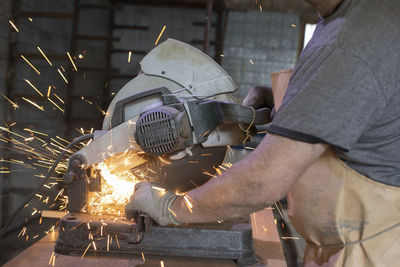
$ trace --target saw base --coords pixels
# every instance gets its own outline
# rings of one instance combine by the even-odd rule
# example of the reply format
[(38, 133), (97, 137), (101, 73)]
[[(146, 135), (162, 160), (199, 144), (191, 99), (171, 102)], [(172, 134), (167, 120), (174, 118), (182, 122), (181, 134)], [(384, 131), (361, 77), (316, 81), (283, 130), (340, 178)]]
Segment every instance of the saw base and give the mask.
[(175, 256), (230, 260), (234, 260), (239, 265), (247, 265), (257, 263), (252, 235), (251, 225), (247, 223), (236, 223), (224, 222), (220, 224), (207, 224), (170, 227), (152, 226), (148, 232), (142, 235), (137, 232), (137, 225), (132, 222), (111, 217), (97, 216), (82, 214), (70, 214), (61, 219), (58, 237), (54, 252), (65, 255), (77, 255), (82, 256), (86, 249), (86, 255), (136, 257), (141, 255), (166, 256)]

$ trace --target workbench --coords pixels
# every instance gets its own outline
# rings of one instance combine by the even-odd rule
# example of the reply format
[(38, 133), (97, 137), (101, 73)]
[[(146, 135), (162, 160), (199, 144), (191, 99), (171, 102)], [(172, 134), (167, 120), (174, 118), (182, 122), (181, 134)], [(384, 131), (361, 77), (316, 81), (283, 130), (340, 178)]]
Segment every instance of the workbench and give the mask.
[[(82, 266), (161, 266), (161, 260), (165, 267), (176, 266), (189, 267), (218, 266), (235, 266), (234, 261), (226, 261), (190, 258), (166, 257), (145, 256), (145, 262), (141, 256), (133, 258), (86, 256), (82, 258), (79, 256), (73, 256), (55, 255), (54, 266), (73, 266), (75, 267)], [(257, 213), (251, 214), (251, 218), (254, 240), (258, 262), (255, 266), (282, 267), (287, 267), (278, 233), (276, 229), (275, 220), (271, 209), (268, 208)], [(49, 263), (53, 253), (58, 231), (54, 231), (46, 236), (24, 251), (4, 265), (6, 267), (31, 266), (52, 266)]]

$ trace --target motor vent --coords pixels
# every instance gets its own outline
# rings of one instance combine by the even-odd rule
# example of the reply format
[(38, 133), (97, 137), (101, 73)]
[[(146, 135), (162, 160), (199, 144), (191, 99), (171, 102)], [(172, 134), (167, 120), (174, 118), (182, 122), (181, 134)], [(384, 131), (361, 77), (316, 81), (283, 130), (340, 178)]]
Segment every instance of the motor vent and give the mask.
[(175, 151), (179, 143), (180, 135), (180, 130), (178, 125), (174, 119), (173, 113), (168, 110), (156, 109), (143, 114), (140, 117), (136, 123), (136, 128), (135, 137), (137, 142), (146, 153), (153, 155), (160, 155), (169, 154)]

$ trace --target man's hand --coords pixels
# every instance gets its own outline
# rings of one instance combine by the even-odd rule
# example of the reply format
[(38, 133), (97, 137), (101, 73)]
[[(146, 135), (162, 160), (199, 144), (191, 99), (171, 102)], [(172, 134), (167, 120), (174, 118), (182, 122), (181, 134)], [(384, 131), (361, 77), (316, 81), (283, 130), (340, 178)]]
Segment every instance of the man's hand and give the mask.
[(125, 209), (125, 214), (128, 219), (137, 218), (138, 213), (145, 213), (149, 215), (152, 219), (160, 225), (163, 226), (171, 224), (179, 225), (180, 223), (175, 220), (174, 216), (171, 211), (171, 206), (175, 200), (178, 196), (173, 193), (169, 191), (163, 190), (156, 185), (151, 183), (145, 182), (141, 182), (135, 185), (135, 191)]
[(270, 117), (271, 121), (275, 112), (274, 107), (274, 103), (273, 99), (272, 88), (264, 86), (254, 86), (254, 87), (250, 89), (242, 104), (243, 105), (247, 107), (252, 107), (255, 109), (266, 108), (270, 109)]

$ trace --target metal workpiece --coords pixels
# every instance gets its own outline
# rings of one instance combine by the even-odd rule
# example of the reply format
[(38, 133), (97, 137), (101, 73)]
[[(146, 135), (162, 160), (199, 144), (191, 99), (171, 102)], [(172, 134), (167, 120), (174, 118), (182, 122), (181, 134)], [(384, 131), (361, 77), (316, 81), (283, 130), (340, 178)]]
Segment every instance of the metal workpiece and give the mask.
[(256, 260), (251, 225), (247, 223), (238, 223), (222, 222), (224, 223), (163, 227), (154, 225), (145, 232), (143, 227), (126, 220), (117, 220), (113, 217), (104, 217), (76, 214), (71, 214), (64, 217), (60, 223), (58, 239), (55, 248), (55, 252), (64, 255), (77, 255), (82, 256), (86, 250), (86, 255), (134, 257), (142, 254), (156, 256), (173, 256), (233, 260), (240, 266), (254, 264)]

